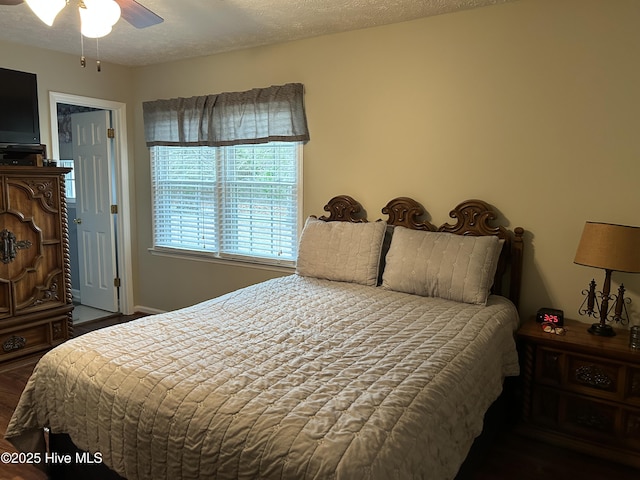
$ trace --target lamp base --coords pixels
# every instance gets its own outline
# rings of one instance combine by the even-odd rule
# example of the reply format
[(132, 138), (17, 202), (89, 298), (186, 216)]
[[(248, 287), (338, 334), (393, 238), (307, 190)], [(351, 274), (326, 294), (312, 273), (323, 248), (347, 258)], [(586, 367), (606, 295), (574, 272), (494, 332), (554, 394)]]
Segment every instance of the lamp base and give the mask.
[(591, 334), (600, 336), (611, 337), (616, 335), (613, 329), (610, 325), (603, 325), (599, 323), (594, 323), (587, 331)]

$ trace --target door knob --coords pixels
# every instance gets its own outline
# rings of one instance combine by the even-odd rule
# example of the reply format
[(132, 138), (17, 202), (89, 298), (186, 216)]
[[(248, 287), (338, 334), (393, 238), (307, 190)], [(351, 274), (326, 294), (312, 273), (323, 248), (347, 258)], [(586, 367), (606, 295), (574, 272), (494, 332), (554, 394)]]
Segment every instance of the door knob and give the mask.
[(82, 223), (82, 219), (80, 218), (76, 218), (72, 221), (76, 224), (80, 224)]

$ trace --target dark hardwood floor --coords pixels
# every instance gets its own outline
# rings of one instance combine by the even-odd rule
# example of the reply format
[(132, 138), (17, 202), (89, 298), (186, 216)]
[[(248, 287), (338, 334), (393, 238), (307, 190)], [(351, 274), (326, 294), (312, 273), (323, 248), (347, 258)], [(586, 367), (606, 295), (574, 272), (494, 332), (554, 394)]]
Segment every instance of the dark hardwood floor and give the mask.
[[(476, 451), (474, 456), (466, 464), (458, 480), (565, 480), (569, 478), (579, 478), (583, 480), (606, 480), (614, 478), (618, 480), (639, 480), (640, 470), (606, 461), (590, 456), (545, 444), (520, 435), (509, 424), (502, 427), (491, 436), (492, 440)], [(33, 364), (16, 368), (4, 373), (0, 373), (0, 453), (17, 451), (3, 438), (10, 418), (34, 366)], [(0, 463), (0, 480), (46, 480), (48, 476), (34, 467)], [(78, 336), (93, 330), (119, 323), (127, 322), (142, 315), (112, 317), (79, 325), (74, 328), (74, 335)]]

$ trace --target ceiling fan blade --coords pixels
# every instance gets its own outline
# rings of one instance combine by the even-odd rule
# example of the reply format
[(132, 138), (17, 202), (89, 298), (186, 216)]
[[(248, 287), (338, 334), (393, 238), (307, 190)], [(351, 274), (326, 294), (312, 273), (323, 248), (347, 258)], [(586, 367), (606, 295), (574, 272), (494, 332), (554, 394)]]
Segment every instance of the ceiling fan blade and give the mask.
[(155, 25), (164, 22), (163, 18), (159, 16), (150, 10), (134, 0), (115, 0), (120, 5), (122, 14), (121, 13), (122, 18), (135, 27), (140, 29)]
[(0, 0), (0, 5), (16, 5), (20, 4), (24, 2), (24, 0)]

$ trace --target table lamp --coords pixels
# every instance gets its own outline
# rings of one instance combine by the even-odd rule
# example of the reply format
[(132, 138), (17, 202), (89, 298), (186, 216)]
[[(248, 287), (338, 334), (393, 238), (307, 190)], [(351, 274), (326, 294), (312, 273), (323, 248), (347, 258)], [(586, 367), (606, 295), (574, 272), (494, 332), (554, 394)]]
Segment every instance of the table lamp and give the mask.
[[(574, 263), (587, 266), (604, 269), (605, 273), (604, 285), (599, 295), (601, 301), (599, 305), (595, 289), (595, 280), (591, 281), (589, 289), (582, 292), (587, 296), (579, 311), (580, 315), (587, 315), (600, 318), (599, 323), (594, 323), (588, 330), (591, 334), (603, 336), (615, 336), (615, 331), (605, 322), (612, 321), (628, 322), (628, 316), (625, 305), (631, 301), (624, 298), (624, 286), (620, 285), (617, 295), (610, 295), (611, 277), (613, 271), (633, 273), (640, 273), (640, 227), (593, 222), (586, 222), (575, 257)], [(615, 305), (610, 308), (609, 301), (615, 301)], [(615, 309), (614, 314), (610, 317), (610, 310)]]

